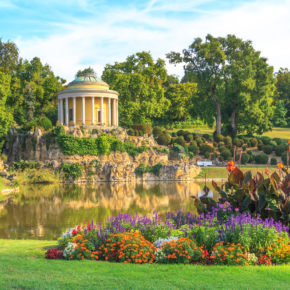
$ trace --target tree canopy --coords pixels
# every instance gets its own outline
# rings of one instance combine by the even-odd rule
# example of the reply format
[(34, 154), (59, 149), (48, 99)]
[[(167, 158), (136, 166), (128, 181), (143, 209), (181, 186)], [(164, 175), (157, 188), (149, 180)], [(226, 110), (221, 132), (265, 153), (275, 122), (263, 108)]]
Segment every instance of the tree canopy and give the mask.
[(273, 77), (273, 68), (267, 64), (267, 60), (260, 56), (260, 52), (254, 50), (251, 41), (244, 41), (233, 35), (229, 35), (225, 38), (221, 37), (216, 38), (211, 35), (207, 35), (204, 42), (201, 38), (196, 38), (188, 49), (184, 49), (182, 53), (172, 52), (167, 55), (171, 63), (184, 63), (185, 75), (185, 80), (187, 79), (186, 75), (189, 75), (197, 81), (198, 85), (199, 97), (206, 101), (211, 100), (215, 107), (216, 125), (216, 133), (222, 133), (222, 126), (223, 124), (225, 133), (230, 133), (234, 135), (239, 131), (246, 131), (248, 134), (261, 133), (270, 129), (272, 124), (271, 121), (274, 111), (273, 102), (274, 87), (275, 81)]

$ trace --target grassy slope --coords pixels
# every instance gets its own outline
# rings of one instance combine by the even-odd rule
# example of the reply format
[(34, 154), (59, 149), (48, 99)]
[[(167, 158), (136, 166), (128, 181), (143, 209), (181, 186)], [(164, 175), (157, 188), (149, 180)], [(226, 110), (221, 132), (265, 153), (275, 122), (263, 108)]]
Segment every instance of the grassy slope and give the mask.
[[(202, 167), (202, 171), (201, 172), (197, 177), (198, 178), (204, 177), (206, 172), (207, 179), (208, 178), (227, 178), (228, 176), (228, 171), (223, 167)], [(240, 169), (244, 172), (248, 171), (250, 170), (254, 176), (259, 170), (262, 174), (266, 167), (267, 168), (272, 172), (276, 170), (277, 170), (277, 166), (262, 166), (254, 165), (252, 166), (241, 166)]]
[(9, 289), (13, 288), (22, 289), (95, 289), (99, 288), (104, 289), (175, 289), (177, 288), (196, 289), (287, 289), (290, 284), (290, 266), (260, 267), (233, 267), (190, 265), (159, 265), (155, 264), (151, 265), (140, 265), (112, 263), (107, 262), (85, 261), (44, 260), (44, 247), (56, 244), (52, 241), (10, 240), (0, 240), (0, 289)]

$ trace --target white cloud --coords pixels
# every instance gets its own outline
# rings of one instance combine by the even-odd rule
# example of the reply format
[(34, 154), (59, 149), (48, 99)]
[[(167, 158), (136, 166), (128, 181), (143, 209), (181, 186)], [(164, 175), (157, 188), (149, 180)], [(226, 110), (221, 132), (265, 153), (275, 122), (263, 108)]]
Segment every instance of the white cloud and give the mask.
[[(175, 8), (173, 1), (168, 2), (168, 7), (163, 1), (153, 1), (143, 10), (138, 10), (133, 7), (126, 7), (115, 9), (108, 9), (101, 18), (97, 17), (83, 21), (78, 20), (65, 25), (58, 24), (64, 28), (58, 33), (45, 38), (22, 39), (20, 36), (16, 41), (22, 56), (30, 59), (35, 56), (39, 56), (42, 60), (50, 65), (57, 75), (64, 77), (70, 82), (77, 70), (90, 65), (95, 68), (100, 77), (104, 64), (123, 60), (129, 55), (141, 50), (150, 51), (155, 58), (160, 57), (164, 58), (166, 53), (172, 51), (179, 51), (189, 46), (195, 37), (203, 37), (208, 33), (217, 36), (224, 36), (228, 34), (234, 34), (244, 39), (252, 40), (255, 48), (261, 51), (263, 56), (269, 58), (269, 64), (274, 65), (276, 71), (281, 67), (290, 67), (289, 49), (290, 45), (290, 27), (289, 22), (290, 0), (273, 3), (266, 1), (258, 1), (244, 4), (231, 10), (223, 11), (211, 11), (211, 15), (206, 13), (192, 19), (170, 18), (153, 13), (154, 9), (160, 11), (167, 11)], [(189, 5), (193, 1), (185, 0), (177, 3), (184, 9), (195, 9), (196, 5)], [(168, 71), (182, 76), (182, 66), (176, 67), (169, 65)], [(87, 65), (81, 65), (84, 61)], [(83, 5), (88, 3), (84, 0)]]

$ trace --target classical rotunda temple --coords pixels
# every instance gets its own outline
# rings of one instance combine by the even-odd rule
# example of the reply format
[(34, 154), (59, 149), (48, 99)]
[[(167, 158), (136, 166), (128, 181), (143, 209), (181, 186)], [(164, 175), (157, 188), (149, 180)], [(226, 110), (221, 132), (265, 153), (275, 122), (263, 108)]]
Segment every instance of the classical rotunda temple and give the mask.
[(78, 77), (67, 85), (62, 91), (58, 92), (58, 119), (61, 124), (68, 126), (82, 125), (87, 126), (99, 126), (118, 127), (118, 92), (109, 89), (109, 85), (92, 74), (85, 74), (82, 76)]

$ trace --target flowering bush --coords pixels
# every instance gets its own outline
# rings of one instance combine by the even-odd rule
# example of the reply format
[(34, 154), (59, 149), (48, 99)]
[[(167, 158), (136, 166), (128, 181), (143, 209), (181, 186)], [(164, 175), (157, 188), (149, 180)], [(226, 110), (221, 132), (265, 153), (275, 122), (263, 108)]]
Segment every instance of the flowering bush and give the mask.
[(48, 249), (45, 255), (45, 258), (48, 259), (62, 259), (64, 258), (63, 253), (63, 251), (55, 248), (52, 248)]
[(156, 257), (156, 261), (162, 263), (181, 263), (185, 264), (190, 262), (193, 261), (198, 261), (200, 260), (202, 255), (200, 250), (198, 246), (191, 240), (187, 238), (180, 238), (177, 240), (173, 240), (162, 244), (159, 249), (158, 254)]
[(165, 239), (162, 239), (160, 238), (153, 243), (153, 244), (156, 248), (160, 248), (164, 243), (178, 240), (178, 237), (172, 237), (172, 236)]
[(262, 255), (264, 256), (260, 256), (259, 260), (259, 264), (264, 265), (271, 265), (272, 263), (271, 257), (270, 257), (266, 255)]
[(68, 259), (73, 256), (73, 252), (74, 252), (77, 245), (75, 243), (69, 242), (65, 248), (63, 252), (63, 256), (67, 259)]
[(221, 241), (222, 242), (217, 243), (213, 249), (213, 250), (210, 257), (211, 261), (215, 264), (226, 265), (248, 265), (248, 256), (245, 252), (244, 247), (239, 244), (231, 244), (229, 243), (225, 244)]
[(148, 241), (141, 235), (137, 232), (131, 233), (126, 232), (121, 234), (110, 234), (105, 244), (101, 245), (99, 249), (101, 257), (106, 260), (111, 261), (118, 261), (126, 263), (152, 263), (154, 259), (154, 252), (156, 248)]
[[(78, 235), (73, 238), (72, 242), (76, 245), (74, 249), (72, 249), (72, 247), (67, 249), (67, 253), (69, 253), (69, 255), (65, 257), (68, 259), (76, 259), (80, 260), (85, 259), (94, 259), (99, 260), (99, 255), (98, 257), (99, 252), (95, 250), (95, 245), (91, 242), (86, 239), (84, 234), (80, 235)], [(69, 252), (70, 249), (70, 254)]]
[(271, 258), (272, 263), (279, 264), (285, 263), (289, 263), (290, 261), (290, 245), (285, 238), (281, 237), (280, 237), (277, 242), (266, 248), (266, 255), (270, 258)]

